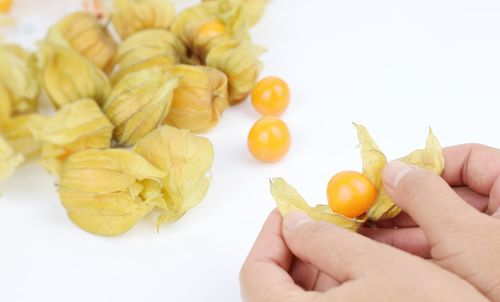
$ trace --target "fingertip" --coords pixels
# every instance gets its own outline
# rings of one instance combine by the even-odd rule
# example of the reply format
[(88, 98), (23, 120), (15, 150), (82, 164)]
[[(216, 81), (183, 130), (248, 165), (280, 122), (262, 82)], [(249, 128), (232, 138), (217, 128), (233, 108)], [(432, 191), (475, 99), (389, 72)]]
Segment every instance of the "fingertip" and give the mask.
[(313, 222), (310, 216), (302, 212), (298, 211), (293, 211), (286, 215), (284, 219), (283, 224), (284, 233), (292, 232), (293, 231), (297, 229), (302, 225), (309, 222)]

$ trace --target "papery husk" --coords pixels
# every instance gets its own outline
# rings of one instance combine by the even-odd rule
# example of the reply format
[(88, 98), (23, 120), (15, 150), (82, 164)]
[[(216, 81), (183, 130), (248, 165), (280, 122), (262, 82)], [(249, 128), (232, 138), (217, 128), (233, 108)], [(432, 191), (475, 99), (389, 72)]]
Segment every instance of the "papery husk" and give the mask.
[(0, 182), (4, 180), (10, 176), (14, 173), (16, 168), (24, 161), (23, 155), (15, 152), (11, 147), (5, 138), (0, 134)]
[(113, 0), (112, 22), (113, 26), (117, 33), (124, 39), (135, 33), (148, 29), (158, 28), (165, 29), (169, 28), (175, 16), (175, 8), (170, 0)]
[(99, 21), (95, 16), (87, 12), (75, 12), (68, 15), (50, 28), (46, 37), (46, 41), (72, 48), (73, 49), (88, 59), (103, 70), (109, 70), (116, 51), (117, 47), (115, 42), (107, 30)]
[(183, 44), (174, 34), (167, 30), (163, 29), (149, 29), (134, 34), (127, 38), (119, 47), (115, 58), (113, 62), (114, 69), (114, 73), (111, 78), (113, 84), (119, 82), (126, 74), (148, 68), (155, 67), (170, 67), (180, 63), (187, 59), (187, 52), (186, 48)]
[(6, 87), (1, 83), (0, 84), (0, 124), (6, 121), (11, 118), (12, 114), (12, 108), (13, 102), (10, 93)]
[(172, 105), (166, 118), (165, 123), (178, 128), (188, 129), (194, 132), (206, 132), (215, 126), (221, 117), (225, 109), (229, 106), (228, 99), (228, 93), (227, 78), (225, 74), (216, 69), (210, 67), (202, 66), (176, 65), (172, 70), (172, 73), (179, 78), (179, 84), (174, 93)]
[(84, 98), (91, 98), (101, 105), (110, 91), (110, 84), (106, 74), (94, 64), (74, 50), (52, 43), (45, 42), (39, 45), (39, 50), (40, 82), (48, 96), (56, 108)]
[(158, 224), (174, 221), (178, 219), (182, 216), (190, 209), (199, 204), (205, 196), (209, 188), (211, 181), (210, 171), (214, 155), (213, 147), (208, 139), (196, 136), (192, 134), (187, 130), (174, 128), (169, 126), (164, 126), (152, 132), (137, 143), (133, 151), (146, 159), (159, 169), (165, 173), (162, 190), (164, 199), (166, 203), (163, 208), (163, 213), (158, 219)]
[(66, 209), (70, 219), (81, 228), (91, 233), (106, 236), (112, 236), (121, 234), (127, 231), (139, 220), (149, 213), (158, 205), (164, 204), (161, 194), (161, 182), (165, 175), (142, 157), (128, 150), (110, 149), (106, 150), (89, 150), (81, 151), (70, 156), (62, 165), (62, 172), (59, 187), (59, 193), (62, 203)]
[(39, 157), (41, 149), (41, 143), (35, 136), (35, 131), (41, 128), (47, 120), (47, 117), (35, 113), (16, 116), (0, 123), (0, 132), (8, 142), (16, 154), (22, 154), (26, 160), (32, 160)]
[(107, 99), (103, 107), (104, 112), (110, 121), (115, 125), (114, 136), (115, 141), (121, 145), (131, 145), (158, 127), (165, 118), (171, 106), (174, 91), (179, 81), (169, 73), (164, 72), (158, 68), (154, 68), (131, 73), (126, 76), (114, 86)]
[(236, 41), (229, 41), (213, 48), (208, 54), (206, 58), (206, 62), (207, 66), (216, 68), (224, 72), (228, 78), (229, 90), (229, 101), (232, 106), (242, 101), (248, 96), (255, 84), (259, 76), (262, 66), (259, 56), (263, 53), (263, 49), (248, 42), (240, 43)]
[(42, 165), (51, 173), (60, 176), (62, 164), (71, 154), (88, 149), (106, 149), (110, 147), (114, 127), (101, 110), (95, 101), (91, 99), (83, 99), (63, 106), (56, 115), (48, 120), (39, 131), (35, 134), (43, 143), (41, 158)]
[[(204, 57), (213, 46), (212, 39), (225, 41), (229, 39), (236, 41), (242, 41), (247, 38), (248, 32), (248, 17), (244, 5), (240, 1), (228, 0), (221, 0), (219, 1), (203, 2), (185, 10), (176, 17), (171, 29), (189, 48), (194, 49), (195, 54)], [(199, 40), (197, 36), (200, 27), (205, 24), (213, 21), (217, 21), (224, 25), (225, 28), (224, 37), (217, 37)], [(206, 44), (210, 43), (211, 47)]]
[[(243, 2), (246, 8), (248, 19), (249, 25), (252, 26), (256, 25), (260, 20), (265, 11), (265, 9), (269, 1), (270, 0), (237, 0)], [(220, 0), (202, 0), (206, 2), (213, 1), (222, 1)]]
[[(0, 102), (10, 102), (10, 116), (35, 112), (38, 106), (39, 86), (36, 75), (36, 71), (35, 56), (17, 45), (9, 44), (0, 44), (0, 84), (4, 86), (0, 90)], [(0, 113), (0, 117), (4, 117), (5, 111)], [(7, 99), (5, 90), (7, 90), (9, 96)], [(2, 104), (1, 111), (5, 110)]]
[[(386, 158), (372, 138), (365, 127), (360, 125), (354, 124), (357, 130), (360, 143), (361, 155), (363, 162), (363, 174), (369, 178), (379, 191), (379, 193), (373, 205), (367, 212), (368, 219), (372, 221), (376, 221), (393, 218), (399, 214), (401, 210), (388, 195), (382, 185), (382, 170), (387, 162)], [(400, 160), (406, 163), (417, 166), (430, 171), (438, 175), (442, 173), (445, 163), (441, 147), (437, 139), (429, 128), (428, 137), (426, 143), (425, 149), (417, 150), (402, 158)]]
[(275, 200), (281, 215), (284, 217), (291, 212), (298, 211), (305, 213), (315, 220), (328, 222), (352, 231), (357, 231), (362, 224), (366, 221), (366, 217), (364, 216), (354, 219), (349, 218), (339, 214), (332, 212), (330, 208), (326, 205), (319, 205), (315, 207), (311, 207), (298, 192), (283, 179), (281, 178), (274, 178), (270, 180), (271, 193)]

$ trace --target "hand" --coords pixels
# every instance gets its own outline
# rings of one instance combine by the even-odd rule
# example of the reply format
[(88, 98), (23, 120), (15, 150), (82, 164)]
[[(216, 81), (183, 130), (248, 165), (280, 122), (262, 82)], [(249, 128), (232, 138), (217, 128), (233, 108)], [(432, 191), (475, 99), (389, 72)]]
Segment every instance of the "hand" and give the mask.
[(475, 288), (455, 275), (429, 262), (357, 234), (345, 230), (325, 222), (313, 222), (307, 215), (300, 213), (292, 213), (286, 217), (283, 226), (281, 216), (277, 211), (273, 211), (264, 226), (241, 271), (240, 279), (242, 294), (245, 301), (250, 302), (367, 301), (487, 301)]
[(384, 185), (388, 192), (398, 205), (406, 212), (387, 222), (381, 222), (378, 229), (363, 229), (362, 233), (372, 238), (409, 252), (425, 257), (431, 257), (435, 263), (465, 279), (476, 287), (487, 297), (494, 301), (500, 301), (500, 219), (500, 150), (480, 145), (464, 145), (444, 149), (446, 165), (442, 178), (424, 170), (397, 162), (389, 163), (383, 172)]

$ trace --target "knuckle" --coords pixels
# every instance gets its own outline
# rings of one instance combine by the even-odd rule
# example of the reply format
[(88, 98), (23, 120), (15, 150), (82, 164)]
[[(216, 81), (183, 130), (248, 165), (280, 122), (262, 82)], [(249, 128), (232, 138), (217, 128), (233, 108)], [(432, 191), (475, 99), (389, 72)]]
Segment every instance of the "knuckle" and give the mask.
[(401, 180), (397, 188), (397, 192), (399, 196), (405, 196), (405, 198), (412, 200), (417, 200), (422, 198), (428, 194), (431, 184), (438, 182), (440, 182), (440, 178), (435, 174), (429, 171), (422, 169), (416, 169), (411, 172)]

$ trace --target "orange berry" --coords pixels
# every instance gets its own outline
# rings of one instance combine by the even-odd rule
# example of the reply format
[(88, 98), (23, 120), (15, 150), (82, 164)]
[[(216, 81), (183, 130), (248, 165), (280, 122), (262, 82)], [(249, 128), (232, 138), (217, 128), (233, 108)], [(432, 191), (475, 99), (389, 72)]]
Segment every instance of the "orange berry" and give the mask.
[(0, 0), (0, 13), (5, 13), (9, 12), (12, 6), (13, 2), (13, 0)]
[(291, 134), (286, 124), (280, 119), (272, 116), (268, 116), (261, 119), (254, 124), (248, 136), (248, 147), (252, 155), (259, 160), (265, 162), (276, 162), (283, 158), (289, 151), (291, 144)]
[(290, 89), (285, 81), (277, 77), (266, 77), (258, 82), (254, 87), (252, 91), (252, 103), (255, 109), (260, 113), (266, 116), (271, 115), (279, 116), (285, 111), (289, 104), (290, 98)]
[(365, 175), (354, 171), (344, 171), (333, 176), (329, 182), (327, 191), (329, 206), (333, 212), (337, 213), (350, 218), (354, 218), (359, 216), (368, 211), (368, 210), (373, 204), (378, 194), (377, 189)]

